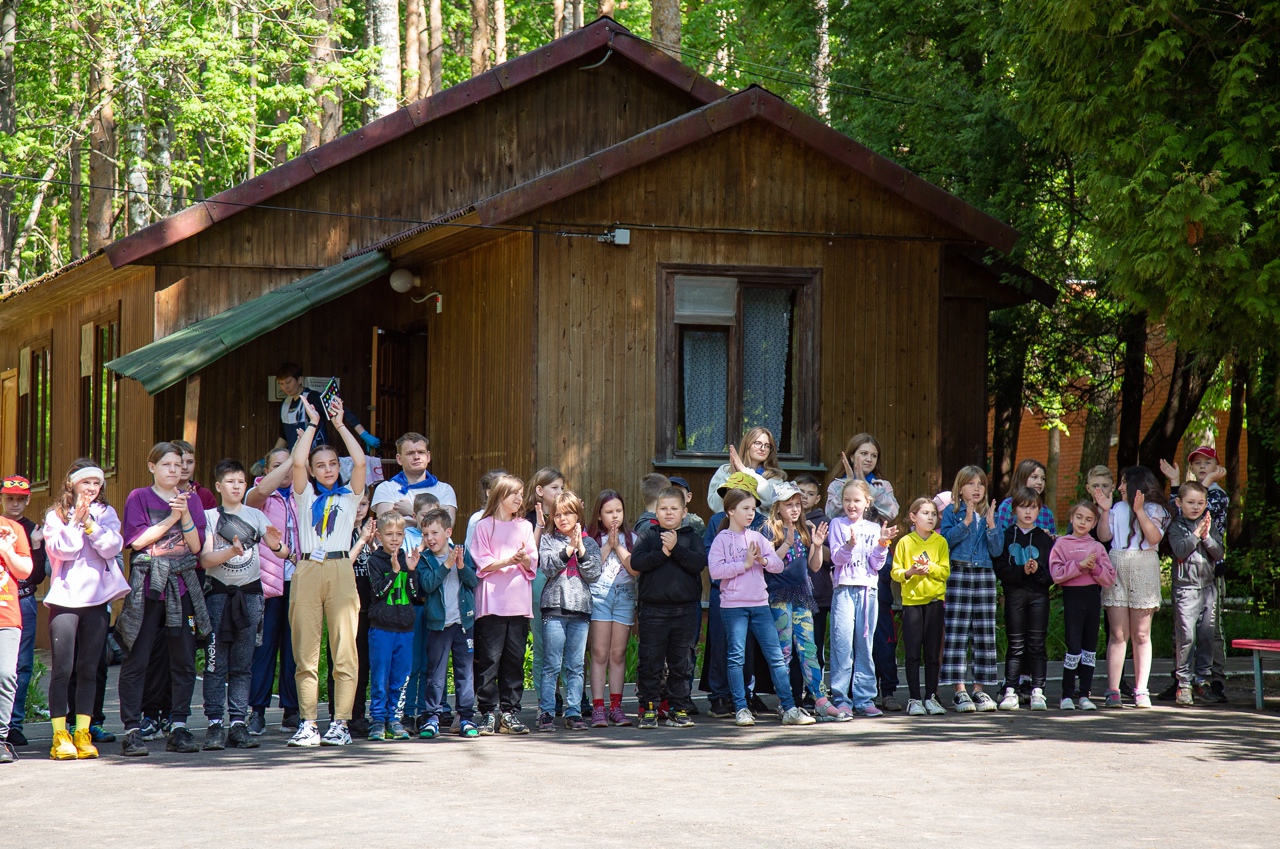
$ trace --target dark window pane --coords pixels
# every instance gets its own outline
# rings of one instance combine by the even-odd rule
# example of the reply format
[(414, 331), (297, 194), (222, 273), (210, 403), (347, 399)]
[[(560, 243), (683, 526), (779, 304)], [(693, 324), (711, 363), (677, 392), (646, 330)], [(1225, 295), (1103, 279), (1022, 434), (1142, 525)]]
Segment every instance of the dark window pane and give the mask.
[(705, 330), (680, 327), (680, 334), (680, 431), (677, 435), (677, 450), (704, 452), (719, 452), (724, 450), (727, 440), (728, 332), (721, 330)]

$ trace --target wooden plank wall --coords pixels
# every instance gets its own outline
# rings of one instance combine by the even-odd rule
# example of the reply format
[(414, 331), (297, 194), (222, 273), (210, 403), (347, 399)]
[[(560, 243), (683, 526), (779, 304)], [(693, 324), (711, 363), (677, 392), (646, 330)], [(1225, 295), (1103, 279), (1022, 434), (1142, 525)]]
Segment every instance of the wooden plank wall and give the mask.
[[(606, 485), (621, 489), (631, 505), (639, 505), (639, 479), (653, 468), (655, 356), (673, 356), (673, 351), (654, 351), (658, 263), (735, 264), (822, 269), (821, 316), (821, 461), (834, 470), (849, 435), (865, 430), (876, 434), (886, 449), (881, 468), (906, 499), (939, 486), (938, 307), (939, 250), (936, 243), (885, 239), (840, 239), (632, 229), (630, 247), (603, 246), (593, 239), (548, 235), (538, 236), (538, 404), (535, 431), (537, 465), (559, 464), (573, 485), (589, 496)], [(748, 228), (954, 238), (956, 232), (860, 177), (764, 126), (747, 125), (539, 211), (532, 219), (596, 226), (616, 221), (668, 223), (683, 227)], [(685, 471), (697, 490), (695, 505), (705, 513), (704, 493), (709, 472)], [(967, 362), (985, 357), (985, 346), (967, 353)]]
[(961, 467), (971, 464), (986, 466), (989, 455), (987, 433), (988, 409), (987, 376), (988, 301), (975, 295), (975, 290), (990, 283), (980, 277), (970, 263), (944, 258), (942, 285), (940, 293), (939, 362), (938, 368), (942, 430), (941, 453), (942, 488), (950, 489), (956, 473)]

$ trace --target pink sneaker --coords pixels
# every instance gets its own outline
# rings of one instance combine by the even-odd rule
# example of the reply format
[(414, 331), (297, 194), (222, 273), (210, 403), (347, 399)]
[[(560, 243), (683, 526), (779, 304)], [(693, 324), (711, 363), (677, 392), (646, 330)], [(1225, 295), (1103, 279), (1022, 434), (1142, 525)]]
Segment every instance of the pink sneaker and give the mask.
[(608, 726), (606, 710), (603, 705), (594, 705), (592, 711), (592, 720), (591, 725), (595, 728), (603, 728)]
[(608, 721), (615, 726), (631, 726), (632, 722), (620, 706), (609, 709), (608, 715)]
[(883, 711), (873, 704), (869, 704), (864, 708), (855, 708), (854, 714), (860, 717), (873, 718), (883, 716)]

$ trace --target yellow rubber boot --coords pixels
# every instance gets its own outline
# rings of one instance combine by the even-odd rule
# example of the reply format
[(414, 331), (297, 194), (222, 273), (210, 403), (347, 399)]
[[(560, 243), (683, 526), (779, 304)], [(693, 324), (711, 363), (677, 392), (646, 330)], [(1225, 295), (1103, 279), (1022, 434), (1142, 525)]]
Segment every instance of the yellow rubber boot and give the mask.
[(55, 731), (50, 752), (51, 759), (58, 760), (73, 760), (81, 757), (70, 733), (64, 729)]
[(74, 732), (73, 739), (77, 759), (84, 759), (97, 758), (99, 754), (92, 741), (92, 735), (88, 728), (79, 728)]

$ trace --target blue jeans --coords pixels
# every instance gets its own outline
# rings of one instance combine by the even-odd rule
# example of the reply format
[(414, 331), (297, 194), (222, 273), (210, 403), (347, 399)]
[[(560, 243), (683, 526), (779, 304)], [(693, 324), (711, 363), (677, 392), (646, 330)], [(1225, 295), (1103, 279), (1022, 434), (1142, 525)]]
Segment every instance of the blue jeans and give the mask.
[(787, 710), (795, 706), (789, 679), (789, 671), (782, 655), (772, 610), (767, 606), (720, 608), (727, 641), (727, 668), (728, 684), (732, 694), (735, 711), (747, 708), (746, 689), (742, 674), (748, 630), (754, 636), (769, 667), (772, 680), (782, 708)]
[(873, 639), (873, 656), (877, 680), (884, 695), (892, 695), (896, 690), (899, 683), (896, 656), (898, 637), (893, 611), (893, 596), (891, 570), (887, 566), (880, 571), (878, 586), (878, 616)]
[(277, 657), (279, 660), (279, 705), (286, 715), (298, 713), (299, 707), (296, 685), (296, 664), (292, 647), (291, 629), (289, 623), (289, 606), (291, 581), (285, 581), (283, 596), (264, 599), (261, 643), (254, 651), (250, 692), (250, 705), (253, 711), (260, 713), (270, 706), (273, 691), (277, 678)]
[(35, 644), (38, 616), (38, 603), (34, 594), (19, 599), (22, 621), (22, 628), (17, 663), (17, 688), (13, 704), (10, 728), (19, 732), (23, 731), (27, 692), (33, 673)]
[(416, 605), (414, 629), (412, 633), (412, 658), (405, 690), (403, 709), (406, 715), (413, 716), (428, 709), (426, 694), (428, 678), (428, 631), (424, 624), (425, 605)]
[(403, 709), (404, 695), (412, 661), (413, 632), (393, 632), (371, 627), (369, 634), (370, 680), (371, 695), (369, 717), (373, 722), (388, 722), (399, 718)]
[(424, 712), (437, 718), (450, 711), (446, 694), (448, 664), (451, 657), (454, 675), (455, 697), (459, 718), (472, 719), (474, 712), (474, 680), (473, 671), (474, 643), (472, 630), (464, 630), (459, 623), (447, 627), (442, 631), (427, 631), (427, 661), (426, 692)]
[(530, 626), (532, 637), (532, 681), (535, 694), (539, 696), (539, 704), (541, 704), (542, 677), (541, 673), (544, 663), (543, 627), (540, 604), (540, 598), (548, 578), (539, 569), (531, 583), (532, 609), (534, 614), (530, 621)]
[(556, 682), (563, 670), (565, 684), (564, 709), (566, 716), (580, 716), (580, 711), (584, 677), (584, 658), (590, 621), (586, 619), (579, 619), (556, 616), (545, 616), (541, 618), (542, 628), (543, 665), (540, 673), (539, 708), (541, 713), (554, 713), (555, 705)]
[(878, 593), (876, 587), (852, 586), (839, 586), (834, 588), (830, 613), (831, 641), (830, 697), (834, 705), (863, 710), (872, 704), (876, 693), (876, 679), (873, 655), (873, 640), (878, 618)]
[(712, 584), (710, 592), (706, 644), (704, 663), (707, 667), (707, 683), (710, 701), (729, 700), (732, 694), (728, 682), (726, 637), (720, 602), (720, 590), (718, 584)]

